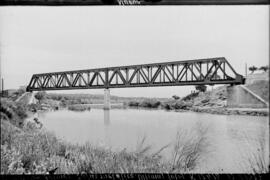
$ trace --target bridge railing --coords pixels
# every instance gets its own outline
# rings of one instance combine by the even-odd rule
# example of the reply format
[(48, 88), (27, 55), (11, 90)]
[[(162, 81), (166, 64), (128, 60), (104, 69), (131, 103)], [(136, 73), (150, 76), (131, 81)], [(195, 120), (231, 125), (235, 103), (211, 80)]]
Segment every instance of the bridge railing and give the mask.
[(72, 71), (55, 72), (38, 74), (33, 75), (27, 88), (27, 91), (56, 90), (81, 89), (114, 88), (137, 87), (171, 86), (192, 85), (196, 85), (203, 84), (207, 85), (220, 84), (244, 84), (244, 78), (236, 72), (224, 57), (217, 58), (201, 59), (194, 60), (169, 62), (137, 65), (102, 68)]

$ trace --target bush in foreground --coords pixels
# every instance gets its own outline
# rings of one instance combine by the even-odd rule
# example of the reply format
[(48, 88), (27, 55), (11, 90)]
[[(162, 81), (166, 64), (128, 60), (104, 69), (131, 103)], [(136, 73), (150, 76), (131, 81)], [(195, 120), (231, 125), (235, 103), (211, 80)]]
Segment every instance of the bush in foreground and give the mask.
[(14, 102), (7, 99), (1, 99), (0, 115), (1, 119), (7, 119), (13, 124), (16, 126), (20, 127), (22, 126), (24, 121), (23, 119), (27, 117), (27, 112), (26, 114), (27, 109), (26, 105), (22, 103), (14, 103)]

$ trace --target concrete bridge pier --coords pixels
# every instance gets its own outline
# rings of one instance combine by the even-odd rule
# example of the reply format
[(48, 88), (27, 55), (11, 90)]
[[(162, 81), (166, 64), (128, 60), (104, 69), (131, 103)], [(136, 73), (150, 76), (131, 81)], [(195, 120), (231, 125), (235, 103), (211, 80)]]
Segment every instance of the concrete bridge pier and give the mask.
[(104, 110), (110, 110), (111, 109), (110, 102), (110, 91), (107, 87), (105, 90), (104, 88)]

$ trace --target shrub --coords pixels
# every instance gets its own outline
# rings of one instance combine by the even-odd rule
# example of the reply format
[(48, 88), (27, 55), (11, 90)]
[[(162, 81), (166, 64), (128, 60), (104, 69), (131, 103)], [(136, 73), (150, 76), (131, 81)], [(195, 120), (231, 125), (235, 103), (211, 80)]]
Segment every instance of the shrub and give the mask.
[(24, 104), (20, 103), (15, 104), (15, 102), (7, 100), (2, 100), (1, 98), (1, 106), (0, 110), (1, 114), (1, 118), (8, 117), (8, 119), (10, 122), (18, 127), (22, 127), (23, 126), (24, 118), (28, 117), (27, 116), (26, 110), (26, 106)]
[(39, 92), (38, 91), (35, 95), (35, 97), (39, 102), (40, 104), (42, 100), (45, 99), (46, 95), (46, 92), (42, 91)]
[(171, 110), (172, 108), (169, 104), (165, 104), (164, 107), (166, 110)]
[(195, 89), (201, 92), (205, 92), (207, 88), (207, 86), (203, 85), (199, 85), (195, 86)]
[(90, 106), (78, 105), (80, 104), (76, 105), (72, 105), (68, 106), (68, 110), (75, 111), (82, 111), (91, 110), (91, 107)]
[(15, 138), (16, 134), (23, 132), (20, 130), (22, 129), (17, 128), (9, 123), (8, 121), (2, 121), (1, 119), (1, 145), (6, 144), (11, 144)]
[(258, 68), (253, 65), (254, 66), (252, 66), (248, 68), (250, 72), (251, 70), (251, 73), (254, 73)]
[(268, 69), (269, 71), (269, 66), (262, 66), (258, 69), (261, 70), (263, 70), (265, 73)]
[(28, 112), (29, 111), (34, 112), (38, 109), (42, 109), (41, 108), (40, 104), (35, 104), (34, 103), (27, 105)]
[(20, 103), (21, 104), (17, 104), (16, 106), (17, 107), (12, 110), (19, 116), (19, 118), (23, 119), (27, 117), (27, 113), (25, 112), (27, 112), (27, 108), (24, 104)]
[(198, 96), (199, 94), (199, 92), (195, 92), (197, 93), (192, 93), (188, 95), (181, 99), (181, 100), (186, 101), (192, 100)]
[(146, 100), (142, 101), (139, 105), (140, 107), (153, 108), (158, 108), (161, 103), (159, 102), (161, 101), (151, 100)]
[(174, 95), (171, 97), (175, 100), (181, 99), (180, 98), (180, 97), (176, 95)]
[(131, 101), (132, 102), (128, 102), (128, 106), (134, 106), (138, 107), (139, 106), (139, 102)]
[(188, 110), (191, 106), (192, 108), (193, 103), (192, 105), (192, 102), (180, 101), (177, 102), (173, 104), (172, 105), (173, 108), (176, 109), (181, 109)]

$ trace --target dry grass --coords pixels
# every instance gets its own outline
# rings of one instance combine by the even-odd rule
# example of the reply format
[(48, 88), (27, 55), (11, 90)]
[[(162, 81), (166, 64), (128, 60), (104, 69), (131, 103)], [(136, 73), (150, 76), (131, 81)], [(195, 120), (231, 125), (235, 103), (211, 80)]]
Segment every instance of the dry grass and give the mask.
[[(110, 150), (99, 147), (95, 147), (87, 143), (83, 145), (75, 145), (60, 141), (54, 134), (36, 129), (30, 122), (21, 129), (15, 127), (6, 121), (5, 123), (1, 122), (1, 128), (6, 129), (7, 126), (11, 126), (1, 136), (1, 140), (6, 139), (1, 142), (1, 174), (45, 174), (55, 170), (55, 173), (65, 174), (66, 173), (122, 173), (155, 173), (182, 172), (189, 171), (195, 167), (203, 149), (205, 141), (204, 138), (183, 140), (183, 134), (177, 137), (180, 139), (174, 148), (176, 153), (173, 162), (174, 163), (161, 161), (160, 153), (170, 145), (164, 146), (154, 153), (149, 153), (153, 148), (145, 143), (147, 137), (143, 137), (141, 141), (137, 143), (137, 149), (133, 152), (129, 152), (125, 149), (119, 152), (114, 152)], [(7, 136), (12, 133), (12, 138)]]
[[(267, 137), (269, 135), (265, 135), (261, 130), (259, 138), (254, 139), (247, 134), (244, 134), (244, 138), (246, 141), (247, 147), (250, 147), (244, 150), (247, 152), (242, 155), (246, 157), (246, 162), (245, 160), (244, 164), (239, 164), (243, 167), (241, 168), (248, 173), (252, 173), (254, 174), (261, 173), (265, 173), (269, 172), (269, 162), (270, 158), (269, 153), (269, 144), (265, 144), (270, 141), (269, 140)], [(251, 141), (253, 141), (252, 146), (251, 145)], [(256, 147), (254, 150), (254, 146)]]
[(173, 156), (171, 169), (169, 171), (173, 173), (178, 172), (181, 170), (181, 172), (189, 172), (195, 169), (196, 166), (205, 152), (207, 152), (207, 147), (209, 146), (209, 142), (207, 138), (208, 127), (203, 127), (201, 123), (197, 123), (194, 128), (189, 131), (181, 130), (183, 131), (178, 131), (175, 145), (174, 146)]

